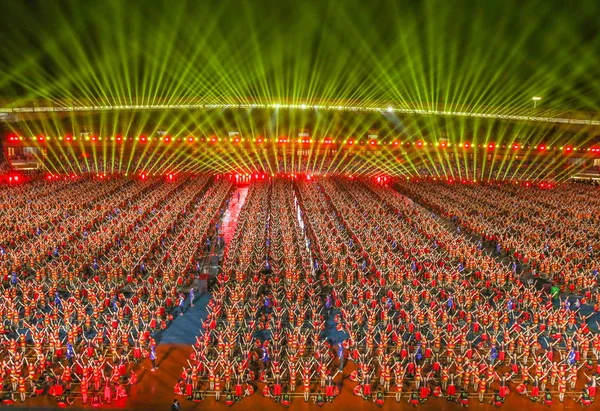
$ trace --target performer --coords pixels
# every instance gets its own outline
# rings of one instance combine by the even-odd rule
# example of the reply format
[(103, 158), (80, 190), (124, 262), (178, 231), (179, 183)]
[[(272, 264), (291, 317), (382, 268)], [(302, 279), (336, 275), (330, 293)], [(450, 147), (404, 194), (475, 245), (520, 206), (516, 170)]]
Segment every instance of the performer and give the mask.
[(379, 408), (383, 407), (384, 403), (385, 403), (384, 398), (384, 394), (382, 390), (380, 390), (382, 389), (378, 390), (375, 397), (373, 401)]
[(151, 362), (152, 366), (151, 371), (154, 372), (158, 367), (156, 363), (157, 356), (156, 355), (155, 347), (153, 344), (150, 348), (149, 358)]

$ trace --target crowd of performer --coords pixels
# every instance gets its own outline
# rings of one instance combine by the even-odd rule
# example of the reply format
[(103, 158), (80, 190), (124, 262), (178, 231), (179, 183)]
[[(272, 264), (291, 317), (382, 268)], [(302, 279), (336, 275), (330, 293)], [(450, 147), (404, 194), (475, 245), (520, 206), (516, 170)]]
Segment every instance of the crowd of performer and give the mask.
[(138, 179), (114, 179), (102, 182), (91, 179), (70, 179), (51, 182), (39, 181), (0, 190), (0, 276), (1, 280), (0, 333), (3, 342), (0, 351), (2, 391), (5, 405), (17, 400), (25, 402), (29, 396), (54, 395), (59, 406), (65, 406), (76, 400), (96, 406), (127, 398), (129, 386), (137, 382), (140, 362), (147, 357), (156, 368), (156, 333), (167, 328), (187, 295), (198, 268), (207, 238), (218, 220), (231, 187), (229, 180), (208, 177), (185, 177), (173, 182), (160, 178), (142, 181)]
[[(286, 407), (298, 399), (322, 405), (333, 401), (349, 383), (355, 395), (380, 406), (389, 400), (419, 405), (436, 396), (468, 406), (470, 401), (490, 402), (499, 407), (512, 391), (544, 404), (572, 399), (586, 406), (594, 401), (600, 364), (600, 338), (596, 321), (600, 296), (597, 288), (600, 198), (597, 187), (569, 184), (541, 188), (521, 185), (399, 180), (385, 184), (358, 178), (271, 178), (250, 182), (231, 240), (227, 244), (201, 329), (173, 392), (200, 403), (208, 396), (232, 405), (257, 391)], [(53, 395), (60, 407), (78, 400), (95, 406), (127, 399), (129, 387), (136, 383), (146, 357), (154, 370), (161, 364), (156, 355), (156, 337), (195, 299), (194, 278), (202, 269), (204, 256), (215, 238), (222, 239), (222, 218), (228, 205), (242, 201), (233, 192), (234, 180), (215, 176), (182, 176), (174, 180), (159, 178), (63, 179), (55, 181), (37, 181), (0, 190), (1, 363), (2, 391), (6, 404), (36, 395)], [(563, 293), (552, 297), (535, 277), (563, 286)]]
[[(586, 406), (593, 402), (600, 370), (600, 338), (588, 323), (596, 312), (586, 304), (594, 298), (552, 297), (535, 283), (524, 280), (526, 269), (502, 260), (488, 244), (470, 236), (442, 216), (424, 208), (385, 185), (345, 178), (328, 178), (309, 181), (292, 180), (251, 183), (233, 241), (228, 245), (221, 273), (193, 353), (175, 390), (198, 402), (211, 394), (231, 405), (256, 391), (288, 407), (297, 396), (321, 405), (334, 400), (342, 387), (352, 380), (354, 394), (381, 406), (391, 398), (417, 406), (435, 396), (467, 406), (472, 399), (500, 406), (512, 390), (546, 406), (569, 397)], [(489, 208), (484, 194), (477, 201), (468, 198), (471, 209)], [(402, 188), (417, 190), (422, 196), (432, 187), (402, 183)], [(553, 194), (538, 199), (568, 210), (571, 203), (553, 203)], [(588, 259), (594, 260), (597, 243), (586, 249)], [(442, 196), (441, 204), (458, 204)], [(472, 186), (472, 191), (485, 190), (486, 186)], [(579, 189), (567, 186), (563, 189), (573, 193)]]
[(456, 223), (459, 230), (464, 230), (480, 238), (480, 244), (494, 247), (497, 255), (510, 256), (529, 266), (534, 274), (543, 276), (562, 286), (564, 291), (584, 293), (587, 300), (592, 304), (600, 304), (600, 301), (591, 300), (591, 296), (600, 297), (592, 292), (597, 285), (597, 277), (600, 266), (598, 258), (600, 251), (600, 191), (596, 188), (574, 183), (555, 185), (533, 185), (528, 183), (512, 184), (463, 184), (455, 182), (424, 180), (416, 185), (399, 180), (399, 188)]

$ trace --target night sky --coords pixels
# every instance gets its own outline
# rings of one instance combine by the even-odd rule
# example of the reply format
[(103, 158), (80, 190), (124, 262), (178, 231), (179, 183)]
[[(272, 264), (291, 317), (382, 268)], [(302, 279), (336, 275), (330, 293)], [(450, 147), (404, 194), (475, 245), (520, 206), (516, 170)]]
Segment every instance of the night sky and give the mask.
[(600, 36), (598, 31), (599, 1), (519, 1), (515, 0), (455, 1), (272, 1), (96, 0), (76, 1), (54, 0), (1, 0), (0, 5), (0, 99), (137, 98), (149, 95), (165, 97), (206, 96), (268, 98), (338, 98), (364, 100), (396, 100), (493, 106), (521, 106), (530, 103), (531, 95), (542, 94), (547, 108), (598, 111), (600, 104)]

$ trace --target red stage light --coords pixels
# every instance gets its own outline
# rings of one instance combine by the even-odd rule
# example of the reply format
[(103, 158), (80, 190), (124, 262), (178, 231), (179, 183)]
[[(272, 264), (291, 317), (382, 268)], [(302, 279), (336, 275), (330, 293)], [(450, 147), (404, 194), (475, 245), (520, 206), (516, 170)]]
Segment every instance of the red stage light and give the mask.
[(45, 138), (45, 137), (41, 135), (37, 137), (38, 141), (39, 142), (44, 142)]
[(467, 149), (471, 147), (470, 143), (464, 143), (464, 148), (468, 148)]
[(96, 136), (92, 136), (91, 139), (92, 141), (96, 141), (97, 139), (97, 137)]
[(563, 149), (567, 152), (570, 152), (574, 149), (570, 146), (567, 146)]
[(238, 143), (240, 140), (240, 139), (236, 137), (234, 140), (234, 143)]
[(142, 173), (140, 176), (141, 179), (144, 180), (148, 177), (147, 176), (145, 173)]
[(117, 142), (121, 142), (122, 140), (122, 138), (119, 134), (116, 138), (116, 139)]
[(191, 136), (189, 136), (187, 140), (190, 144), (191, 143), (194, 142), (194, 138)]
[(545, 151), (546, 149), (547, 148), (543, 145), (542, 145), (537, 148), (541, 151)]
[(65, 138), (66, 141), (68, 142), (72, 141), (72, 136), (70, 135), (66, 135)]
[(513, 148), (517, 150), (520, 149), (520, 145), (519, 144), (515, 144), (514, 143)]
[(258, 138), (257, 141), (257, 143), (262, 143), (263, 141), (263, 139), (262, 138)]
[(147, 137), (142, 135), (140, 138), (141, 143), (142, 142), (146, 142), (147, 141)]
[(394, 146), (398, 146), (399, 144), (399, 142), (398, 141), (394, 141), (393, 144)]
[(417, 147), (421, 148), (423, 146), (423, 142), (421, 141), (419, 141), (416, 143)]
[(167, 179), (170, 181), (172, 181), (174, 177), (173, 174), (169, 173), (167, 176)]
[(370, 140), (369, 143), (371, 145), (376, 145), (377, 143), (378, 142), (374, 140)]
[(210, 141), (213, 143), (214, 143), (218, 140), (217, 139), (216, 137), (212, 137)]
[(352, 140), (348, 140), (348, 144), (351, 145), (355, 144), (354, 143), (354, 141)]
[(165, 143), (169, 143), (171, 140), (170, 136), (166, 136), (164, 139), (164, 141)]
[(495, 146), (492, 142), (492, 144), (490, 144), (489, 143), (488, 148), (493, 150), (494, 148), (495, 150)]

